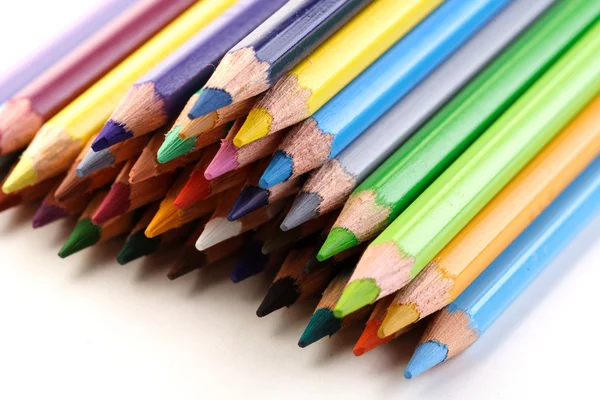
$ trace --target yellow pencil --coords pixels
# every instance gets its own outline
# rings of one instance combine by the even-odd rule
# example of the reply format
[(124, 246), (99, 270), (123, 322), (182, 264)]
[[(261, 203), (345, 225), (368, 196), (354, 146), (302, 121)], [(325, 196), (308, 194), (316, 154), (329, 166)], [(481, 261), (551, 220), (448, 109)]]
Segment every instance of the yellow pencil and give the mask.
[(455, 299), (487, 268), (555, 198), (600, 154), (600, 96), (598, 96), (523, 170), (440, 252), (412, 282), (397, 293), (379, 330), (379, 337), (386, 337), (448, 305)]
[(23, 154), (20, 161), (5, 182), (2, 189), (6, 194), (57, 175), (67, 170), (91, 135), (97, 133), (132, 84), (235, 2), (237, 0), (204, 0), (198, 2), (151, 39), (45, 124), (41, 128), (32, 142)]
[(266, 93), (265, 97), (254, 106), (241, 130), (234, 139), (234, 145), (240, 147), (299, 122), (313, 114), (339, 91), (438, 6), (443, 0), (376, 0), (367, 7), (293, 69), (277, 82), (275, 86)]

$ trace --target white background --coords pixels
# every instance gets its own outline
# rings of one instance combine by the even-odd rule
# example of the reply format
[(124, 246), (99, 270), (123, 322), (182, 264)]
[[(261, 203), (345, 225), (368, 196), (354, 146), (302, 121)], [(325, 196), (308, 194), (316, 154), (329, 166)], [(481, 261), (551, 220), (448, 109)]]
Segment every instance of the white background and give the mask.
[[(269, 283), (265, 276), (236, 285), (229, 282), (227, 265), (192, 274), (172, 283), (165, 278), (165, 268), (172, 254), (120, 266), (114, 260), (121, 242), (111, 242), (62, 260), (55, 255), (74, 223), (65, 221), (36, 231), (29, 226), (35, 207), (23, 207), (0, 214), (0, 399), (60, 398), (65, 399), (282, 399), (457, 399), (598, 398), (597, 375), (599, 358), (597, 309), (600, 249), (600, 217), (595, 220), (474, 347), (456, 359), (410, 382), (401, 377), (403, 368), (418, 337), (416, 332), (357, 359), (350, 351), (361, 330), (348, 331), (301, 350), (295, 345), (316, 303), (298, 305), (259, 320), (254, 313)], [(15, 60), (30, 53), (101, 0), (1, 1), (0, 8), (0, 73), (8, 69)]]

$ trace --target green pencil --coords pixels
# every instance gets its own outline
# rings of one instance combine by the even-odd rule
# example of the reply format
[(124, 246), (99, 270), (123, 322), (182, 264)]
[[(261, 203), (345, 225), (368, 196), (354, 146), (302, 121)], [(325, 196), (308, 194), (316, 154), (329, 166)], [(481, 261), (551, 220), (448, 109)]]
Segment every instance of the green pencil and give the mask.
[(350, 196), (317, 257), (323, 260), (377, 236), (390, 224), (516, 100), (543, 73), (571, 46), (600, 14), (600, 2), (562, 2), (553, 7), (485, 69), (438, 113), (364, 181)]
[(417, 275), (450, 240), (550, 141), (600, 90), (600, 22), (598, 22), (527, 91), (368, 247), (359, 263), (334, 310), (335, 317), (342, 317), (401, 288)]

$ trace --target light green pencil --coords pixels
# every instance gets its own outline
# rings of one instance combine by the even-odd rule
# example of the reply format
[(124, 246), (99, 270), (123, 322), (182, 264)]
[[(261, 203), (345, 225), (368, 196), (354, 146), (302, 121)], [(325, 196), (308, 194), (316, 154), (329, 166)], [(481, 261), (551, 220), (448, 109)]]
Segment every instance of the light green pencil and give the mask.
[(600, 22), (596, 22), (580, 40), (520, 98), (459, 158), (367, 248), (334, 310), (334, 315), (339, 318), (400, 289), (416, 276), (453, 237), (574, 117), (600, 90)]

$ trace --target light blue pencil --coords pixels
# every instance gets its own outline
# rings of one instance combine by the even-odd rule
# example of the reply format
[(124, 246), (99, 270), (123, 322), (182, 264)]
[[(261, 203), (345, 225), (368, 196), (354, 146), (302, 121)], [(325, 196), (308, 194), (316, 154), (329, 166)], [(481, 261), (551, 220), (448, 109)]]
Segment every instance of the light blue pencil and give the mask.
[(440, 363), (455, 356), (470, 347), (570, 242), (600, 210), (600, 156), (574, 181), (565, 190), (456, 300), (439, 312), (429, 324), (406, 369), (404, 375), (409, 379), (418, 375)]
[(321, 165), (338, 154), (388, 110), (416, 86), (508, 4), (510, 0), (448, 0), (388, 51), (312, 116), (292, 129), (273, 158), (260, 180), (259, 185), (265, 189), (292, 178), (297, 177)]
[[(49, 44), (11, 70), (0, 78), (0, 103), (6, 101), (44, 72), (70, 53), (78, 46), (133, 4), (136, 0), (110, 0), (99, 8), (92, 11), (71, 28), (61, 34)], [(47, 20), (48, 25), (58, 21)], [(44, 31), (40, 30), (40, 36), (44, 36)], [(36, 12), (34, 4), (32, 12)]]

